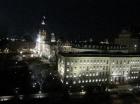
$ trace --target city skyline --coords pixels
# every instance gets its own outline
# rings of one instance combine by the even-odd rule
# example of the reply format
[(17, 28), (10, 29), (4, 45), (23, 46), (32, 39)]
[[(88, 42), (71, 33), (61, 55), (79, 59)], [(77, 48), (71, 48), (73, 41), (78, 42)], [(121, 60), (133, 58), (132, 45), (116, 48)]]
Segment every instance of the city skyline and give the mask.
[(6, 0), (4, 1), (0, 1), (0, 71), (0, 80), (1, 84), (0, 89), (0, 102), (4, 102), (12, 104), (22, 103), (23, 104), (29, 103), (34, 104), (34, 103), (45, 104), (78, 104), (117, 104), (115, 103), (124, 104), (131, 103), (140, 104), (140, 30), (139, 32), (140, 27), (139, 4), (135, 1), (130, 2), (126, 0), (116, 1), (108, 0), (109, 1), (89, 0), (84, 1), (80, 0), (39, 0), (41, 1), (33, 0)]

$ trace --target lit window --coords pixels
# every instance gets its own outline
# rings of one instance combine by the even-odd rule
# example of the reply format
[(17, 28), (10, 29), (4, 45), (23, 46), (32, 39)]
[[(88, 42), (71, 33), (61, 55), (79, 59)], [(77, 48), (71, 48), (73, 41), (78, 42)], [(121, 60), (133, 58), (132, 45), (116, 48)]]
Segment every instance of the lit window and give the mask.
[(89, 75), (90, 76), (92, 76), (91, 72)]
[(67, 61), (67, 65), (70, 65), (69, 61), (68, 63)]
[(73, 84), (76, 84), (76, 81), (73, 81)]
[(85, 75), (88, 76), (88, 74)]
[(91, 82), (91, 79), (88, 81)]
[(68, 82), (65, 83), (68, 84)]
[(79, 74), (79, 77), (81, 77), (81, 74)]
[(68, 74), (67, 76), (66, 74), (66, 78), (69, 78)]
[(79, 83), (81, 83), (80, 79), (78, 82)]
[(136, 79), (136, 77), (133, 78)]
[(73, 75), (74, 79), (76, 76), (77, 75)]
[(84, 83), (84, 80), (82, 80), (82, 83)]
[(97, 76), (100, 74), (96, 73), (96, 77)]

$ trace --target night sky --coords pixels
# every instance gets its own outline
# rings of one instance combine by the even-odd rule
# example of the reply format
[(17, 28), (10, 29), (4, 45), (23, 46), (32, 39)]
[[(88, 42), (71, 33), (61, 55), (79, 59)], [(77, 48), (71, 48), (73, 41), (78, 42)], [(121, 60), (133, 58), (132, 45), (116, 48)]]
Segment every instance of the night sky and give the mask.
[(140, 32), (140, 5), (139, 0), (43, 0), (9, 0), (0, 0), (0, 32), (3, 33), (13, 34), (20, 35), (27, 34), (31, 35), (35, 34), (38, 30), (40, 21), (42, 16), (45, 15), (47, 19), (48, 30), (55, 33), (59, 36), (64, 37), (78, 38), (93, 37), (93, 39), (99, 38), (97, 39), (109, 38), (113, 36), (117, 36), (118, 33), (123, 29), (128, 29), (129, 31), (136, 32)]

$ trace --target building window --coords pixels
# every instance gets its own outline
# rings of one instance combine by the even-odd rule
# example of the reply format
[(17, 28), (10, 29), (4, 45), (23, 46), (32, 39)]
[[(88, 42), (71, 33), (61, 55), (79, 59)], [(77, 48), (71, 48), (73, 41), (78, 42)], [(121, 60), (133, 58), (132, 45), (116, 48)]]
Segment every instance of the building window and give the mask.
[(92, 76), (91, 72), (89, 75), (90, 76)]
[(122, 64), (122, 60), (120, 60), (120, 64)]
[(73, 84), (76, 84), (76, 81), (73, 81)]
[(118, 63), (118, 59), (116, 63), (117, 65)]
[(88, 76), (88, 74), (85, 75)]
[(96, 77), (97, 76), (100, 74), (96, 73)]
[(91, 82), (91, 79), (88, 81)]
[(107, 59), (107, 63), (108, 65), (108, 61)]
[(69, 61), (68, 63), (67, 61), (67, 65), (70, 65)]
[(67, 73), (69, 70), (69, 68), (67, 68)]

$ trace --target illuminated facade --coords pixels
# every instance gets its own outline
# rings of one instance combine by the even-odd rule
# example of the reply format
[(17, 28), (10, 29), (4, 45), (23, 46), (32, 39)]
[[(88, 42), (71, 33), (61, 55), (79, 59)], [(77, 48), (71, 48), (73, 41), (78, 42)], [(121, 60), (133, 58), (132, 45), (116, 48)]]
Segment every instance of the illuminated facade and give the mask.
[(85, 53), (61, 53), (58, 60), (58, 71), (60, 75), (61, 79), (62, 82), (67, 86), (84, 86), (89, 85), (94, 86), (98, 86), (110, 84), (117, 85), (124, 85), (128, 84), (132, 82), (136, 82), (139, 80), (140, 66), (140, 55), (119, 54), (109, 54)]
[(55, 35), (54, 33), (51, 33), (51, 43), (55, 43), (56, 42)]
[(41, 24), (41, 30), (40, 28), (39, 32), (37, 36), (36, 45), (36, 50), (37, 54), (41, 57), (44, 56), (48, 58), (50, 57), (50, 44), (47, 31), (46, 28), (45, 18), (44, 16)]
[(128, 50), (125, 45), (121, 45), (111, 44), (102, 43), (88, 42), (89, 41), (85, 42), (73, 42), (71, 43), (67, 41), (61, 45), (60, 53), (61, 52), (67, 52), (65, 53), (74, 52), (99, 52), (103, 53), (104, 52), (108, 52), (110, 53), (115, 52), (128, 53)]

